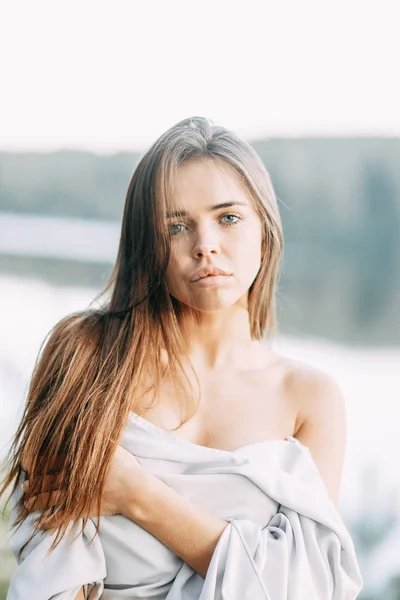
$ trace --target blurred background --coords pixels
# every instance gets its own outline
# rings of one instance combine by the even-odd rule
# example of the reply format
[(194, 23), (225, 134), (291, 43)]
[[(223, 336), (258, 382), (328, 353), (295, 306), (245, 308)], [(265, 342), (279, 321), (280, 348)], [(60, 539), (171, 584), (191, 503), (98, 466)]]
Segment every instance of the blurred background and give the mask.
[[(346, 395), (348, 438), (339, 509), (354, 541), (364, 581), (361, 600), (398, 600), (400, 596), (400, 484), (399, 480), (400, 430), (400, 90), (396, 75), (400, 50), (396, 2), (320, 1), (287, 2), (206, 0), (199, 2), (136, 0), (93, 1), (5, 0), (0, 5), (0, 47), (1, 75), (0, 116), (0, 460), (4, 458), (23, 407), (33, 366), (43, 339), (59, 319), (73, 311), (86, 308), (105, 283), (115, 260), (124, 201), (130, 177), (141, 154), (167, 128), (187, 116), (203, 115), (238, 132), (254, 146), (271, 175), (279, 202), (286, 238), (283, 271), (278, 290), (278, 313), (280, 332), (275, 345), (282, 353), (304, 360), (334, 376)], [(7, 543), (7, 518), (0, 523), (0, 600), (4, 600), (16, 562)]]

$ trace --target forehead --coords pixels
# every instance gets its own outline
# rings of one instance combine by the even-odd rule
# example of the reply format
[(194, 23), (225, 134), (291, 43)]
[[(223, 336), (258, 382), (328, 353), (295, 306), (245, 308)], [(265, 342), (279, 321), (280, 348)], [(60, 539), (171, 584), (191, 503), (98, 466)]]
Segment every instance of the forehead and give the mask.
[(250, 192), (233, 167), (223, 161), (206, 158), (204, 159), (187, 161), (178, 167), (172, 178), (166, 200), (167, 210), (206, 208), (210, 209), (217, 204), (236, 201), (241, 204), (251, 207), (253, 203)]

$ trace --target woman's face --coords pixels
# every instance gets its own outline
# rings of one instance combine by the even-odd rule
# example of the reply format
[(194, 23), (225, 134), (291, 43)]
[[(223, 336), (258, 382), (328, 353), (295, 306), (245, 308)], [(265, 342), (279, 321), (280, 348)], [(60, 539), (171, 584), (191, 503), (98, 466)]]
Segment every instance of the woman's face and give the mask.
[[(184, 304), (200, 311), (211, 311), (229, 307), (243, 298), (247, 307), (247, 293), (259, 270), (261, 258), (262, 228), (260, 219), (252, 205), (250, 195), (245, 187), (238, 179), (230, 167), (208, 159), (186, 162), (179, 168), (176, 183), (176, 195), (169, 209), (167, 220), (171, 235), (171, 254), (166, 276), (170, 294)], [(221, 276), (209, 276), (197, 279), (202, 274), (197, 272), (203, 267), (220, 268), (229, 275)]]

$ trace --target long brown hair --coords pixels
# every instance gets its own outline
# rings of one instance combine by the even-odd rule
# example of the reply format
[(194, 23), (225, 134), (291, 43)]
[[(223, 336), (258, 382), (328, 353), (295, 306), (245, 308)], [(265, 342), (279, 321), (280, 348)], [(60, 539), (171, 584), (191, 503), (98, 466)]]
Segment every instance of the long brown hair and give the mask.
[[(56, 510), (48, 506), (40, 513), (35, 532), (51, 514), (57, 535), (50, 549), (55, 548), (65, 533), (69, 523), (84, 516), (82, 528), (90, 516), (90, 507), (95, 499), (99, 518), (101, 498), (106, 475), (116, 447), (128, 420), (129, 414), (139, 404), (144, 382), (150, 382), (149, 388), (155, 398), (164, 369), (160, 354), (161, 347), (167, 352), (168, 367), (176, 386), (178, 397), (184, 398), (185, 422), (191, 417), (189, 405), (196, 395), (181, 362), (184, 351), (183, 337), (179, 325), (180, 303), (169, 294), (165, 279), (170, 251), (170, 236), (165, 215), (178, 167), (185, 161), (209, 158), (232, 169), (246, 186), (263, 225), (263, 259), (257, 276), (249, 290), (248, 305), (251, 335), (254, 340), (270, 336), (276, 331), (275, 292), (283, 250), (282, 228), (276, 199), (269, 175), (253, 148), (232, 132), (201, 117), (184, 119), (164, 133), (141, 158), (132, 175), (127, 192), (117, 259), (109, 281), (96, 300), (104, 298), (100, 305), (66, 317), (56, 324), (39, 354), (30, 383), (25, 409), (7, 458), (7, 475), (0, 489), (0, 496), (11, 486), (14, 492), (25, 467), (29, 474), (30, 488), (29, 497), (45, 491), (44, 474), (59, 471), (57, 488), (62, 490), (63, 502)], [(14, 525), (19, 525), (29, 514), (21, 498), (17, 508), (18, 517)]]

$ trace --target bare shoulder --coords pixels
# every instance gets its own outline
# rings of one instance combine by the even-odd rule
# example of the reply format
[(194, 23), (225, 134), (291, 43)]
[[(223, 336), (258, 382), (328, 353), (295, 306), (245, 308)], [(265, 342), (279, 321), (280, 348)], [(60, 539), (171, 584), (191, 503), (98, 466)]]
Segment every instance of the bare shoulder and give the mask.
[(329, 374), (309, 364), (299, 360), (287, 359), (284, 364), (283, 389), (284, 394), (292, 400), (297, 410), (298, 416), (298, 431), (302, 428), (306, 421), (313, 417), (316, 412), (322, 413), (329, 409), (330, 404), (344, 404), (344, 399), (341, 390), (336, 380)]
[(290, 397), (296, 408), (298, 417), (295, 437), (303, 444), (308, 447), (333, 502), (337, 507), (340, 490), (340, 485), (346, 446), (346, 437), (347, 433), (345, 400), (341, 389), (336, 380), (328, 374), (302, 361), (288, 360), (285, 365), (285, 372), (283, 381), (284, 393)]

